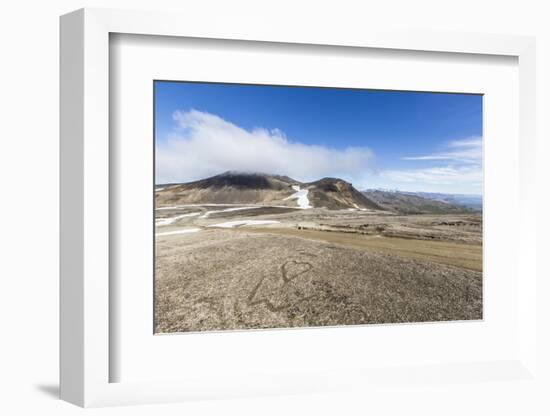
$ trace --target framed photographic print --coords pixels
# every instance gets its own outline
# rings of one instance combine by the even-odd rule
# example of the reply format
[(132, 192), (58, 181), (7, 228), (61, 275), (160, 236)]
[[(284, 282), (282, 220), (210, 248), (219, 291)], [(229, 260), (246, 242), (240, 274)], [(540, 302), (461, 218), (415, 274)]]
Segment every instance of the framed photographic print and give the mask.
[(154, 81), (155, 121), (155, 333), (302, 327), (482, 319), (482, 95), (330, 88), (160, 81)]
[[(361, 34), (328, 34), (320, 28), (305, 35), (299, 30), (249, 26), (244, 36), (223, 23), (214, 26), (193, 22), (182, 26), (178, 15), (86, 9), (61, 17), (61, 241), (61, 397), (82, 407), (310, 392), (376, 390), (388, 382), (404, 390), (411, 383), (499, 381), (519, 382), (532, 379), (535, 369), (535, 285), (533, 220), (528, 214), (534, 203), (530, 179), (534, 171), (534, 48), (532, 38), (464, 34), (391, 33), (370, 29)], [(522, 225), (501, 236), (511, 219)]]

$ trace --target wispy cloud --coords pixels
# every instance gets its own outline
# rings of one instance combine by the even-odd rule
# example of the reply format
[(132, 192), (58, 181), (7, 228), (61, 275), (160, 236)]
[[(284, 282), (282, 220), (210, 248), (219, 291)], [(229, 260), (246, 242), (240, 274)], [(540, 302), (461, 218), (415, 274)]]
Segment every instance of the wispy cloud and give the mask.
[(389, 170), (381, 172), (381, 176), (389, 179), (395, 182), (400, 182), (420, 184), (445, 185), (462, 184), (481, 183), (482, 177), (481, 169), (477, 166), (470, 165), (466, 166), (459, 166), (447, 165), (449, 166), (404, 170)]
[(471, 164), (457, 165), (453, 165), (448, 164), (442, 166), (424, 167), (405, 169), (394, 169), (382, 170), (375, 174), (366, 174), (361, 180), (357, 182), (361, 189), (376, 188), (381, 188), (394, 189), (404, 191), (417, 191), (451, 193), (460, 194), (481, 194), (483, 178), (482, 170), (480, 166)]
[(443, 160), (450, 161), (454, 161), (462, 163), (467, 163), (480, 164), (482, 156), (482, 138), (477, 137), (460, 140), (452, 141), (447, 145), (445, 150), (441, 152), (424, 155), (403, 157), (403, 160), (419, 160), (430, 161), (428, 160), (439, 161)]
[(405, 169), (383, 170), (378, 174), (378, 181), (388, 187), (413, 191), (430, 191), (454, 193), (467, 193), (478, 194), (482, 192), (483, 175), (482, 170), (482, 137), (473, 137), (459, 140), (448, 142), (441, 151), (422, 155), (402, 157), (403, 160), (416, 161), (418, 165)]
[(173, 119), (177, 127), (167, 140), (159, 141), (156, 148), (156, 183), (183, 182), (204, 178), (228, 170), (259, 172), (287, 175), (303, 181), (312, 180), (327, 176), (339, 176), (345, 178), (352, 178), (360, 175), (369, 170), (374, 154), (368, 147), (350, 147), (342, 150), (323, 146), (305, 144), (289, 140), (281, 130), (268, 130), (261, 128), (246, 130), (216, 115), (195, 110), (174, 112)]

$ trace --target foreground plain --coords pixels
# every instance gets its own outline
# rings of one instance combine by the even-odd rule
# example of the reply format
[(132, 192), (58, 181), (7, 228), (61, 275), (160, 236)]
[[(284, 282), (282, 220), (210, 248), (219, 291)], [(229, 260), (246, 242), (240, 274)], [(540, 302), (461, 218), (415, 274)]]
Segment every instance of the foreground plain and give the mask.
[(194, 205), (157, 210), (155, 298), (155, 331), (162, 333), (196, 331), (325, 326), (383, 323), (470, 320), (482, 318), (482, 226), (480, 214), (425, 215), (396, 215), (377, 211), (308, 209), (302, 210), (279, 207)]

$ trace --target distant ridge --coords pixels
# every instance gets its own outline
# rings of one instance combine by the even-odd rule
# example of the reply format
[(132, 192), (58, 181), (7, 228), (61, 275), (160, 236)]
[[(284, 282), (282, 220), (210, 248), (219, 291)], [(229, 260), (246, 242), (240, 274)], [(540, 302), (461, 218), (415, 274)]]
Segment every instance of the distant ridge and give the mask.
[[(447, 200), (434, 197), (428, 197), (428, 193), (401, 192), (396, 190), (390, 190), (370, 189), (362, 192), (363, 194), (387, 210), (402, 214), (422, 214), (429, 213), (434, 214), (461, 213), (474, 212), (476, 209), (455, 202), (451, 199)], [(443, 194), (432, 194), (439, 197)]]
[(482, 195), (468, 194), (451, 194), (443, 193), (421, 192), (405, 192), (406, 194), (413, 195), (429, 199), (441, 201), (451, 204), (459, 205), (478, 211), (482, 211), (483, 200)]

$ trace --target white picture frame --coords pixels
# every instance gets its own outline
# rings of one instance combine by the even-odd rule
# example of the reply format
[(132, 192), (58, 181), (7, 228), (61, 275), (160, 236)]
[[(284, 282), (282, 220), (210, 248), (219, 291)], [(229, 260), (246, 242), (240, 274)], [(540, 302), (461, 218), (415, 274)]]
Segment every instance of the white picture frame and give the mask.
[(110, 348), (110, 310), (114, 308), (109, 277), (112, 264), (109, 251), (110, 203), (110, 172), (113, 168), (109, 155), (109, 100), (110, 90), (109, 67), (109, 36), (113, 33), (311, 45), (330, 45), (334, 47), (375, 48), (461, 54), (505, 55), (517, 58), (519, 67), (519, 202), (518, 261), (516, 274), (521, 273), (517, 295), (518, 354), (498, 362), (446, 363), (417, 370), (427, 378), (436, 370), (451, 380), (459, 379), (475, 383), (481, 380), (471, 372), (488, 371), (518, 381), (536, 377), (536, 231), (535, 217), (536, 203), (534, 184), (535, 168), (535, 43), (533, 38), (502, 35), (385, 31), (372, 28), (331, 33), (320, 30), (284, 30), (276, 24), (244, 24), (234, 25), (222, 19), (211, 25), (173, 14), (99, 9), (83, 9), (61, 17), (61, 357), (61, 398), (84, 407), (191, 400), (199, 398), (233, 397), (269, 394), (319, 392), (336, 390), (393, 379), (406, 379), (408, 372), (385, 368), (367, 372), (336, 369), (322, 379), (317, 373), (299, 374), (284, 373), (260, 380), (234, 382), (233, 378), (221, 373), (217, 380), (192, 378), (175, 381), (139, 382), (111, 382), (110, 365), (118, 359)]

